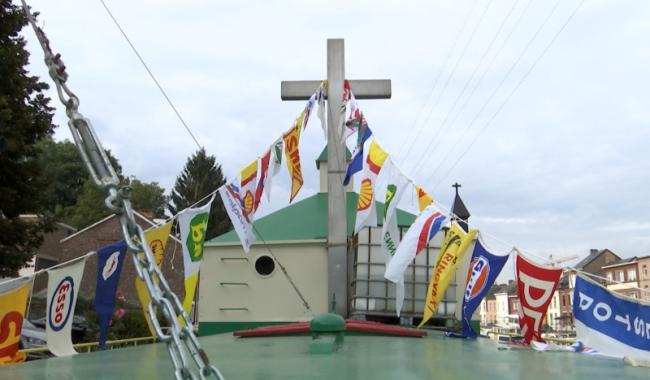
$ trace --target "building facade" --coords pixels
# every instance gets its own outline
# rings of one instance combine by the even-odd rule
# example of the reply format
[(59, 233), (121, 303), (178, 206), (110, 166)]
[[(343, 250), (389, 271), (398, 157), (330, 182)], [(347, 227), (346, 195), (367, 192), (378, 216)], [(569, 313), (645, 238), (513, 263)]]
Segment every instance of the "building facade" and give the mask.
[(647, 301), (650, 301), (650, 256), (638, 257), (638, 266), (639, 274), (638, 272), (639, 283), (639, 287), (642, 291), (641, 292), (641, 298)]
[(633, 258), (624, 259), (612, 264), (602, 267), (603, 272), (608, 284), (607, 288), (626, 296), (634, 298), (640, 298), (639, 283), (639, 267), (637, 257), (631, 257)]

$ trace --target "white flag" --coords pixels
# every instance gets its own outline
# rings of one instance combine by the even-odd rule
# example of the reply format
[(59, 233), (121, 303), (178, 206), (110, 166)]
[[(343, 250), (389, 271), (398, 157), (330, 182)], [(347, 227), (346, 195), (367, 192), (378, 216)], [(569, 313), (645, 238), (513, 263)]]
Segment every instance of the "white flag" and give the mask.
[(237, 178), (230, 183), (223, 186), (218, 190), (223, 202), (224, 206), (233, 225), (234, 229), (242, 244), (244, 251), (248, 253), (250, 251), (250, 247), (255, 240), (252, 224), (244, 215), (238, 186), (239, 178)]
[(282, 138), (280, 138), (274, 142), (270, 149), (271, 151), (270, 163), (269, 164), (270, 168), (270, 172), (265, 175), (263, 183), (267, 199), (270, 203), (270, 198), (272, 183), (272, 179), (279, 171), (281, 167), (284, 147), (284, 142)]
[[(386, 167), (388, 170), (386, 196), (384, 208), (384, 218), (382, 229), (382, 250), (385, 256), (387, 267), (395, 254), (400, 241), (400, 236), (397, 221), (397, 206), (408, 185), (408, 180), (394, 164), (390, 159)], [(396, 313), (399, 318), (402, 309), (404, 298), (404, 276), (396, 283)]]
[(86, 257), (63, 267), (55, 269), (47, 270), (48, 276), (47, 301), (46, 312), (46, 326), (47, 346), (50, 352), (56, 356), (68, 356), (77, 354), (73, 347), (71, 337), (71, 330), (73, 322), (76, 302), (85, 265)]
[(398, 247), (396, 252), (391, 261), (387, 265), (384, 277), (392, 282), (397, 283), (403, 278), (404, 271), (419, 252), (426, 247), (428, 243), (440, 229), (442, 223), (446, 218), (439, 210), (432, 205), (430, 205), (418, 216), (405, 235)]
[(327, 139), (327, 123), (326, 114), (325, 91), (324, 85), (322, 82), (316, 94), (316, 101), (318, 105), (318, 109), (317, 114), (320, 120), (325, 139)]

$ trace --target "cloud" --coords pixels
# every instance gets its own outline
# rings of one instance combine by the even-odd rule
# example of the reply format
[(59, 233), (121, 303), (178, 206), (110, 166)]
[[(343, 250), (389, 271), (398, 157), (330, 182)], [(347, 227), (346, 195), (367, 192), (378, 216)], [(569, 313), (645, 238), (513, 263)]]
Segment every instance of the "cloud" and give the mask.
[[(650, 65), (650, 51), (636, 41), (650, 33), (646, 17), (650, 3), (638, 2), (622, 7), (606, 2), (586, 2), (507, 103), (503, 103), (579, 1), (563, 1), (533, 42), (532, 38), (554, 5), (535, 1), (524, 14), (524, 2), (479, 3), (469, 15), (467, 28), (454, 40), (474, 2), (351, 2), (323, 0), (309, 3), (255, 1), (244, 6), (237, 3), (112, 1), (108, 4), (207, 151), (216, 155), (230, 179), (288, 128), (305, 103), (280, 101), (281, 80), (322, 79), (326, 76), (326, 37), (346, 38), (346, 73), (349, 78), (391, 78), (393, 91), (391, 100), (360, 101), (375, 135), (405, 173), (430, 191), (435, 198), (450, 207), (454, 194), (451, 184), (457, 181), (464, 185), (460, 190), (475, 224), (490, 234), (539, 255), (587, 254), (590, 248), (609, 248), (624, 257), (649, 253), (650, 243), (646, 236), (650, 206), (645, 200), (650, 178), (645, 174), (650, 166), (647, 144), (650, 139), (650, 117), (647, 69)], [(171, 188), (187, 157), (197, 149), (98, 2), (66, 2), (30, 1), (37, 11), (56, 52), (61, 52), (70, 74), (70, 86), (81, 98), (81, 112), (92, 120), (103, 143), (113, 150), (127, 173)], [(303, 136), (300, 148), (305, 176), (304, 198), (318, 189), (318, 176), (313, 163), (325, 144), (315, 117)], [(289, 183), (285, 173), (274, 181), (273, 200), (267, 211), (287, 205)], [(40, 51), (30, 30), (25, 29), (34, 74), (47, 78)], [(63, 108), (56, 102), (57, 139), (69, 138)], [(484, 53), (488, 55), (477, 71), (486, 75), (470, 99), (470, 91), (479, 80), (473, 73)], [(487, 49), (501, 24), (503, 29), (492, 48)], [(491, 95), (519, 58), (500, 90)], [(513, 3), (516, 7), (510, 19), (504, 19)], [(499, 249), (508, 250), (507, 244), (495, 242)], [(470, 31), (477, 25), (477, 32), (470, 42)], [(487, 8), (480, 26), (480, 14)], [(464, 153), (475, 137), (476, 143)]]

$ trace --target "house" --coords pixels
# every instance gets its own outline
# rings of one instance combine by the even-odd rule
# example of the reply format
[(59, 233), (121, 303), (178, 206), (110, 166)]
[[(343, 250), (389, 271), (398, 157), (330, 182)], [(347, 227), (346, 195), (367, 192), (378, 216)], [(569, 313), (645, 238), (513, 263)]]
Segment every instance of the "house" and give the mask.
[[(57, 262), (55, 258), (60, 255), (60, 241), (65, 238), (77, 232), (77, 229), (62, 222), (55, 222), (52, 231), (43, 233), (43, 240), (29, 264), (24, 268), (19, 271), (21, 276), (33, 274), (36, 271), (47, 268), (53, 265)], [(34, 214), (24, 214), (19, 216), (20, 220), (26, 222), (35, 222), (40, 220), (41, 216)]]
[[(378, 227), (366, 228), (353, 236), (353, 231), (356, 212), (357, 194), (347, 191), (348, 278), (330, 278), (328, 264), (327, 226), (328, 222), (327, 155), (325, 149), (315, 163), (320, 173), (320, 192), (259, 219), (254, 222), (257, 242), (253, 244), (249, 253), (245, 253), (235, 232), (231, 231), (205, 243), (201, 275), (198, 313), (200, 334), (204, 335), (275, 323), (308, 320), (312, 315), (329, 311), (333, 302), (348, 302), (349, 317), (396, 323), (395, 298), (395, 285), (384, 279), (385, 259), (381, 250), (383, 203), (376, 202)], [(400, 323), (410, 324), (422, 317), (427, 288), (443, 237), (440, 232), (416, 258), (405, 274), (405, 298)], [(454, 279), (438, 309), (436, 317), (442, 320), (456, 317), (460, 310), (456, 305), (464, 290)], [(348, 299), (328, 299), (328, 281), (345, 281), (349, 284)], [(397, 220), (403, 235), (415, 219), (415, 215), (397, 209)], [(458, 275), (459, 282), (465, 280), (467, 268), (459, 265)], [(311, 307), (308, 311), (303, 299)]]
[(560, 328), (560, 320), (561, 316), (560, 301), (560, 293), (558, 289), (556, 289), (553, 294), (551, 301), (547, 310), (546, 317), (547, 323), (553, 331), (558, 331)]
[(639, 276), (638, 278), (639, 261), (637, 256), (620, 260), (614, 263), (601, 267), (604, 273), (608, 283), (607, 288), (618, 293), (634, 298), (640, 298), (641, 294), (639, 287)]
[[(602, 267), (618, 262), (621, 258), (613, 252), (607, 248), (602, 250), (596, 249), (590, 249), (590, 254), (574, 266), (578, 270), (596, 275), (601, 277), (605, 277)], [(571, 289), (576, 281), (570, 279)]]
[[(122, 232), (118, 217), (113, 214), (89, 226), (66, 236), (62, 236), (58, 242), (54, 241), (36, 254), (36, 269), (47, 268), (74, 259), (123, 239)], [(183, 262), (181, 245), (170, 236), (166, 249), (162, 265), (162, 270), (173, 291), (182, 299), (184, 293)], [(128, 254), (123, 266), (118, 287), (118, 291), (122, 292), (130, 304), (139, 304), (134, 285), (136, 275), (134, 265)], [(97, 266), (96, 256), (92, 255), (86, 261), (79, 292), (80, 297), (93, 300), (95, 293)], [(36, 277), (34, 285), (34, 297), (45, 297), (47, 284), (47, 275), (41, 274)], [(141, 213), (134, 212), (136, 222), (145, 230), (151, 227), (155, 224)]]
[(642, 289), (641, 294), (641, 298), (650, 301), (650, 256), (644, 256), (638, 258), (638, 276), (639, 288)]

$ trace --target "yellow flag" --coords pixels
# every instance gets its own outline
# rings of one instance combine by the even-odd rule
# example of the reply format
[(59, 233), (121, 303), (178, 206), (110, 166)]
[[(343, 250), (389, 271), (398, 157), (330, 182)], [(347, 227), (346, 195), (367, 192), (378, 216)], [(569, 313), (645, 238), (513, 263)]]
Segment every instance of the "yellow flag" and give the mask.
[(445, 239), (441, 248), (428, 289), (423, 315), (423, 319), (418, 328), (425, 324), (435, 312), (443, 297), (456, 270), (458, 264), (473, 241), (478, 233), (478, 230), (471, 230), (467, 234), (456, 223), (452, 223), (451, 228), (446, 232)]
[[(21, 362), (25, 360), (26, 354), (18, 352), (20, 343), (21, 331), (30, 291), (32, 283), (31, 279), (28, 280), (16, 280), (19, 281), (24, 281), (24, 283), (0, 295), (0, 365)], [(12, 286), (16, 285), (8, 284)]]
[(418, 198), (418, 204), (420, 212), (422, 211), (433, 202), (433, 200), (431, 196), (421, 187), (417, 185), (416, 186), (416, 191)]
[(285, 150), (286, 162), (291, 179), (291, 190), (289, 204), (293, 201), (298, 192), (303, 185), (304, 181), (301, 168), (301, 164), (299, 150), (299, 143), (303, 121), (305, 117), (305, 112), (304, 110), (296, 121), (293, 128), (283, 135)]
[[(154, 256), (158, 268), (161, 268), (164, 253), (166, 245), (173, 224), (170, 220), (168, 223), (145, 232), (145, 238)], [(135, 279), (135, 286), (138, 297), (139, 298), (150, 333), (155, 337), (156, 334), (151, 321), (151, 318), (148, 312), (148, 306), (151, 301), (146, 285), (141, 279), (136, 276)], [(139, 255), (145, 255), (142, 251)]]

